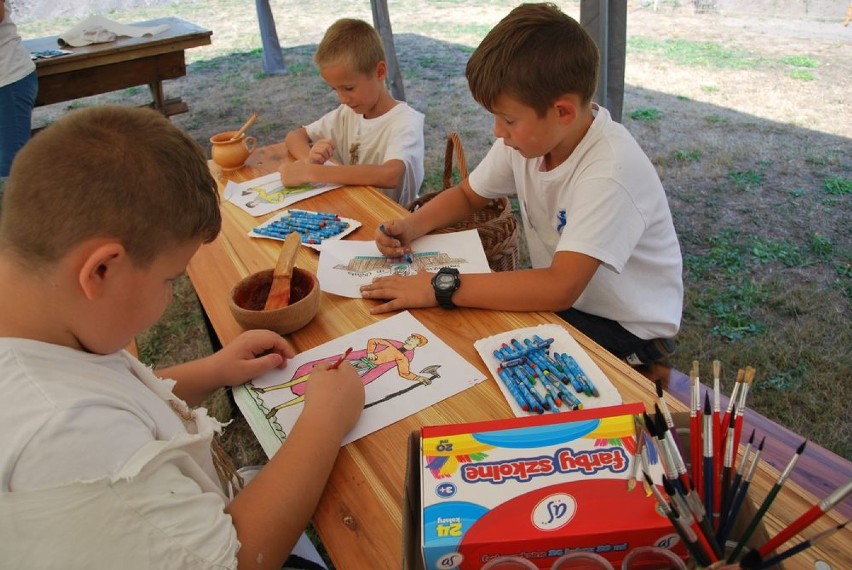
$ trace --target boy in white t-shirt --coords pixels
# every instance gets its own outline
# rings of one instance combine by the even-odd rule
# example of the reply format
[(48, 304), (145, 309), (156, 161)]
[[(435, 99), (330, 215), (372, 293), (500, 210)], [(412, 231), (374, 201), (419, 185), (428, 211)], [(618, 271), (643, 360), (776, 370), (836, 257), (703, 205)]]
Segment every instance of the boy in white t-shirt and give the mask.
[(217, 388), (237, 385), (275, 367), (285, 367), (295, 351), (279, 334), (262, 330), (248, 331), (209, 357), (154, 372), (121, 348), (160, 317), (171, 298), (173, 284), (201, 244), (215, 239), (221, 224), (217, 186), (209, 171), (204, 150), (160, 113), (147, 108), (98, 106), (71, 112), (28, 142), (17, 155), (5, 191), (0, 219), (0, 392), (0, 559), (4, 568), (204, 569), (225, 568), (280, 569), (314, 512), (344, 437), (360, 416), (364, 401), (364, 387), (356, 371), (345, 363), (336, 370), (317, 369), (307, 380), (304, 410), (283, 445), (250, 483), (230, 501), (233, 465), (213, 452), (214, 436), (223, 426), (197, 406)]
[(385, 222), (385, 232), (376, 232), (376, 244), (385, 255), (402, 255), (413, 240), (432, 231), (464, 219), (496, 197), (517, 194), (533, 268), (502, 273), (457, 275), (443, 268), (435, 280), (426, 271), (412, 277), (390, 276), (362, 287), (363, 298), (387, 300), (372, 309), (373, 314), (412, 307), (459, 306), (516, 311), (554, 311), (617, 356), (635, 365), (648, 364), (674, 351), (673, 337), (679, 329), (683, 302), (682, 257), (664, 190), (652, 164), (625, 128), (612, 120), (606, 110), (591, 102), (597, 84), (598, 52), (591, 38), (578, 23), (551, 4), (524, 4), (514, 9), (486, 37), (467, 63), (466, 73), (473, 97), (493, 114), (496, 141), (480, 165), (458, 186), (448, 189), (405, 218)]
[[(288, 151), (296, 160), (284, 163), (280, 169), (283, 183), (290, 186), (306, 183), (330, 183), (374, 186), (401, 205), (415, 200), (424, 176), (424, 152), (423, 115), (403, 102), (395, 100), (386, 86), (387, 66), (381, 40), (375, 29), (367, 23), (357, 19), (340, 19), (328, 29), (317, 49), (314, 59), (324, 80), (337, 93), (341, 105), (318, 120), (288, 133), (285, 139)], [(338, 165), (326, 164), (330, 159)]]

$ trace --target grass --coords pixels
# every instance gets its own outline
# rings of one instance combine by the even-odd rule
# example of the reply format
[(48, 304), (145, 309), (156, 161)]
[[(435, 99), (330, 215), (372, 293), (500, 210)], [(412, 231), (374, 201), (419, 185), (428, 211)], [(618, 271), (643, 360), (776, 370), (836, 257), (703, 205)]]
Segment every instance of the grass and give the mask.
[[(718, 18), (710, 24), (687, 10), (668, 7), (658, 13), (640, 9), (629, 14), (627, 82), (623, 122), (657, 166), (669, 198), (684, 257), (685, 304), (674, 367), (687, 371), (695, 358), (706, 368), (716, 358), (724, 363), (723, 387), (729, 391), (737, 368), (753, 365), (759, 373), (749, 397), (750, 407), (846, 458), (852, 457), (852, 432), (848, 404), (852, 397), (852, 327), (848, 316), (852, 289), (852, 236), (848, 230), (852, 173), (848, 152), (852, 117), (846, 93), (852, 91), (850, 63), (835, 55), (846, 44), (813, 38), (807, 50), (793, 55), (790, 42), (766, 32), (773, 24), (762, 21), (752, 31)], [(289, 74), (270, 78), (260, 73), (260, 55), (254, 11), (236, 0), (209, 0), (116, 12), (109, 16), (124, 23), (174, 15), (214, 30), (213, 45), (187, 51), (188, 76), (165, 85), (188, 102), (190, 112), (172, 119), (206, 148), (211, 133), (238, 126), (256, 109), (262, 117), (252, 130), (261, 145), (276, 142), (290, 129), (337, 104), (310, 60), (323, 29), (339, 16), (371, 19), (368, 2), (340, 0), (332, 14), (318, 5), (271, 0)], [(408, 102), (426, 114), (426, 191), (441, 187), (444, 143), (448, 130), (460, 131), (471, 169), (480, 161), (492, 142), (491, 118), (471, 100), (463, 75), (464, 65), (480, 39), (516, 3), (508, 1), (430, 1), (428, 10), (414, 0), (401, 0), (390, 7)], [(143, 360), (162, 366), (212, 350), (190, 284), (184, 281), (163, 321), (139, 338)], [(146, 89), (136, 89), (37, 110), (37, 120), (48, 122), (72, 107), (105, 102), (146, 103)], [(58, 33), (75, 23), (68, 19), (24, 23), (19, 27), (26, 38)], [(565, 11), (577, 17), (578, 2), (565, 2)]]

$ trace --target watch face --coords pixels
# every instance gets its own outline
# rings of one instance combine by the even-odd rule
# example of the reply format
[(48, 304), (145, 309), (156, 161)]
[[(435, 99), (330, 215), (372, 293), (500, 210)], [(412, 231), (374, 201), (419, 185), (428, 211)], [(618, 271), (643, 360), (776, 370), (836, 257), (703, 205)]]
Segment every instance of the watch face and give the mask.
[(454, 285), (455, 280), (454, 276), (447, 274), (438, 274), (436, 278), (436, 285), (440, 288), (450, 288)]

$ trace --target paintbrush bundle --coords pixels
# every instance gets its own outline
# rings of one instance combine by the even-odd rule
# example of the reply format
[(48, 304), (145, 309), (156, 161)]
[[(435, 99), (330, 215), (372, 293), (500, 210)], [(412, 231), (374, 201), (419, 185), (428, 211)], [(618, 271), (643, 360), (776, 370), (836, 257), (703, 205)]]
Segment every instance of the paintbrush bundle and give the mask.
[(781, 561), (804, 550), (846, 525), (838, 525), (771, 557), (774, 551), (852, 493), (852, 481), (841, 486), (772, 538), (766, 536), (761, 522), (807, 446), (805, 441), (800, 446), (754, 513), (748, 498), (748, 491), (765, 445), (765, 436), (756, 446), (755, 431), (749, 436), (742, 453), (738, 453), (748, 392), (757, 372), (751, 366), (738, 371), (727, 407), (723, 414), (720, 403), (721, 363), (713, 362), (713, 389), (701, 395), (698, 362), (694, 360), (690, 375), (692, 383), (690, 411), (688, 417), (674, 417), (669, 413), (661, 383), (657, 384), (657, 404), (653, 415), (647, 415), (636, 424), (642, 429), (644, 443), (660, 457), (663, 469), (662, 484), (665, 494), (659, 492), (650, 476), (645, 475), (645, 483), (655, 495), (662, 511), (666, 514), (695, 562), (701, 567), (755, 569), (780, 568)]

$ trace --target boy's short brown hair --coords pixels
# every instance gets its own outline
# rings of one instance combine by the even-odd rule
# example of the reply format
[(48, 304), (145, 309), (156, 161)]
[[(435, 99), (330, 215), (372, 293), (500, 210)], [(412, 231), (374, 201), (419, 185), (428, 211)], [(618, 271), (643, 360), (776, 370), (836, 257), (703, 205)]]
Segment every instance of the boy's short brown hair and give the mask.
[(320, 43), (314, 56), (314, 62), (319, 67), (335, 64), (348, 63), (356, 71), (363, 74), (372, 74), (379, 62), (385, 61), (385, 54), (381, 38), (375, 29), (369, 23), (356, 19), (343, 18), (337, 21), (329, 27)]
[(69, 250), (87, 239), (103, 237), (118, 238), (135, 263), (145, 266), (166, 249), (198, 239), (208, 243), (215, 238), (222, 226), (217, 186), (209, 170), (204, 151), (197, 143), (157, 111), (123, 106), (98, 106), (71, 112), (33, 137), (16, 156), (6, 186), (0, 218), (0, 248), (12, 248), (27, 265), (37, 268), (58, 262)]
[(473, 53), (467, 64), (466, 75), (473, 98), (490, 111), (499, 95), (507, 95), (534, 109), (539, 116), (544, 116), (548, 107), (559, 97), (569, 93), (579, 94), (584, 104), (591, 101), (597, 86), (599, 52), (593, 40), (577, 21), (563, 13), (559, 8), (550, 3), (523, 4), (515, 8), (492, 29)]

